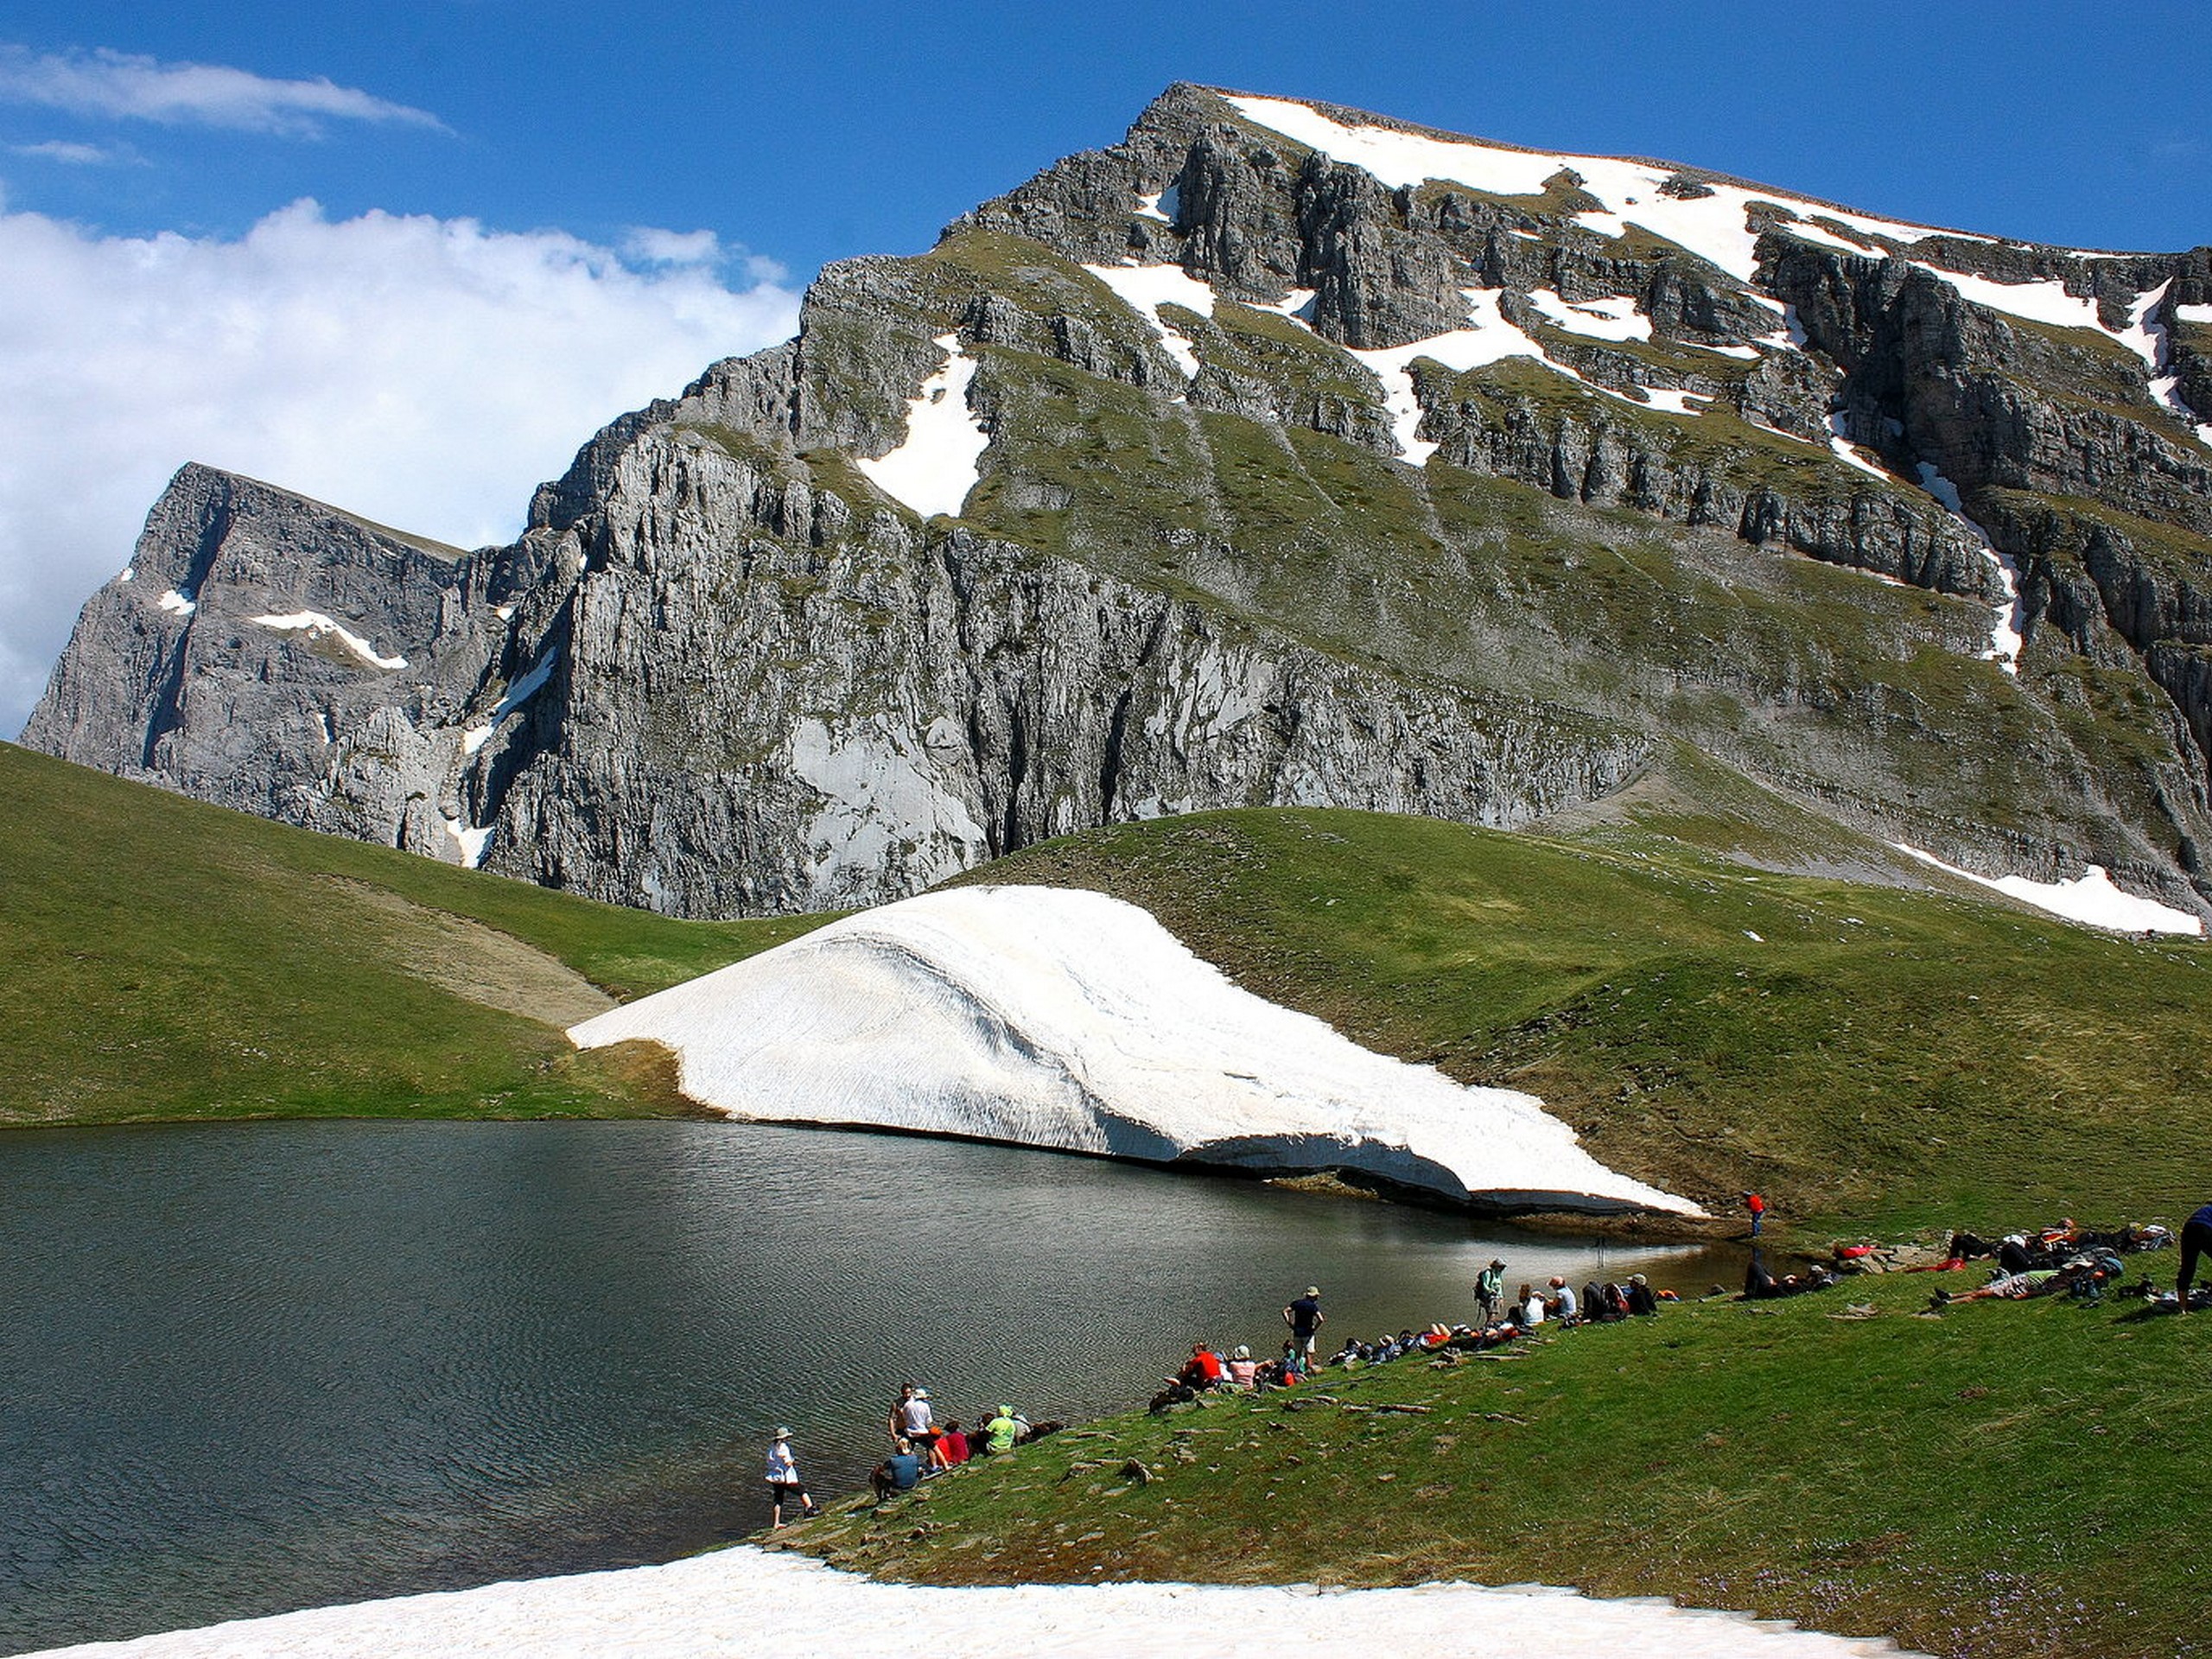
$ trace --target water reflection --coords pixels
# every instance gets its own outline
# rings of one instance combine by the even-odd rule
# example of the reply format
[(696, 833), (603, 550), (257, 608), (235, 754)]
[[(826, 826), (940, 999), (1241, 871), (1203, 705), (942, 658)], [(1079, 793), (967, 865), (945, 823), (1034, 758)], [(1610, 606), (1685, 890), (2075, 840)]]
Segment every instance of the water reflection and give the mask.
[[(0, 1147), (0, 1653), (338, 1601), (668, 1557), (752, 1529), (766, 1519), (757, 1465), (769, 1428), (790, 1422), (817, 1494), (855, 1487), (882, 1450), (880, 1425), (902, 1377), (925, 1380), (947, 1414), (967, 1416), (1012, 1401), (1035, 1416), (1079, 1417), (1137, 1403), (1196, 1339), (1273, 1346), (1283, 1303), (1309, 1281), (1323, 1285), (1331, 1338), (1466, 1315), (1475, 1271), (1500, 1253), (1516, 1282), (1563, 1272), (1579, 1287), (1605, 1254), (1596, 1243), (1512, 1236), (1444, 1215), (994, 1147), (715, 1123), (488, 1124), (328, 1123), (13, 1133)], [(1709, 1262), (1615, 1249), (1604, 1266), (1705, 1279)]]

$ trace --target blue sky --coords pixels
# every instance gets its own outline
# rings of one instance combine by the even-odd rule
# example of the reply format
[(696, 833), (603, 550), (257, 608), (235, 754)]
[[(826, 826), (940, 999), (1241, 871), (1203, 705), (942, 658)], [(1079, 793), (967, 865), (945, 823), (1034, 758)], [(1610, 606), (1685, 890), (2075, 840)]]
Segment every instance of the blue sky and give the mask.
[(107, 50), (171, 62), (232, 66), (277, 81), (324, 78), (444, 124), (324, 119), (319, 139), (0, 104), (0, 146), (60, 142), (128, 148), (137, 162), (105, 167), (6, 155), (9, 204), (123, 231), (240, 232), (273, 207), (308, 194), (337, 218), (371, 209), (476, 218), (509, 230), (555, 226), (601, 241), (634, 224), (706, 228), (807, 275), (827, 257), (922, 249), (945, 219), (1061, 154), (1111, 141), (1155, 92), (1176, 78), (1343, 102), (1530, 146), (1661, 155), (1894, 214), (2075, 245), (2181, 247), (2212, 236), (2204, 208), (2212, 168), (2212, 7), (2154, 0), (2119, 10), (2065, 4), (1916, 3), (1510, 6), (1161, 3), (649, 7), (434, 0), (346, 9), (255, 3), (207, 6), (13, 0), (0, 36), (43, 55)]
[(789, 330), (798, 288), (828, 258), (925, 249), (942, 224), (1065, 153), (1112, 142), (1156, 92), (1177, 78), (1344, 103), (1516, 143), (1697, 163), (1895, 216), (2075, 245), (2177, 249), (2212, 239), (2212, 7), (2146, 0), (2120, 11), (2072, 4), (1897, 3), (1520, 6), (1122, 3), (651, 7), (425, 0), (356, 7), (13, 0), (0, 18), (0, 732), (17, 727), (84, 596), (118, 569), (160, 482), (187, 458), (237, 467), (427, 533), (468, 543), (512, 533), (529, 492), (604, 419)]

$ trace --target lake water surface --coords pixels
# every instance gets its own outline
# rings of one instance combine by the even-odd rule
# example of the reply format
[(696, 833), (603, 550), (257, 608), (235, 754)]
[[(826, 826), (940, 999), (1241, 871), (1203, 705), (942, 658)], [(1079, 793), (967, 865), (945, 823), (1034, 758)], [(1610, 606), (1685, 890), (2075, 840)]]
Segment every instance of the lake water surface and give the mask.
[(0, 1148), (0, 1653), (391, 1594), (676, 1557), (765, 1523), (760, 1462), (769, 1430), (787, 1422), (816, 1497), (855, 1488), (887, 1448), (882, 1424), (902, 1378), (927, 1383), (943, 1416), (982, 1416), (1005, 1401), (1036, 1417), (1079, 1418), (1141, 1403), (1195, 1340), (1278, 1345), (1282, 1305), (1311, 1281), (1323, 1286), (1328, 1338), (1467, 1316), (1474, 1273), (1497, 1253), (1513, 1281), (1649, 1269), (1661, 1283), (1730, 1274), (1704, 1257), (1512, 1234), (1447, 1215), (1046, 1154), (925, 1140), (708, 1122), (566, 1124), (336, 1122), (7, 1133)]

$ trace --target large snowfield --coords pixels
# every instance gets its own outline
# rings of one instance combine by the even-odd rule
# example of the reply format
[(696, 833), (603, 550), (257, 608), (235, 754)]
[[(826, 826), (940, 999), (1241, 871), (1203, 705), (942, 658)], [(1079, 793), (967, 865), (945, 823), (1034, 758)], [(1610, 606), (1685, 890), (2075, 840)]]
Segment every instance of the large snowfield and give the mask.
[(1179, 1160), (1266, 1169), (1350, 1168), (1451, 1198), (1597, 1210), (1642, 1209), (1695, 1214), (1697, 1206), (1599, 1164), (1531, 1095), (1457, 1084), (1437, 1071), (1364, 1050), (1323, 1023), (1245, 992), (1184, 947), (1142, 908), (1096, 893), (1043, 887), (974, 887), (931, 893), (848, 918), (776, 949), (587, 1021), (569, 1032), (582, 1048), (646, 1038), (677, 1053), (685, 1094), (741, 1118), (898, 1128), (1160, 1161)]
[(666, 1565), (518, 1582), (288, 1614), (128, 1641), (48, 1650), (81, 1659), (462, 1659), (462, 1656), (628, 1656), (630, 1659), (891, 1652), (917, 1659), (995, 1659), (1044, 1654), (1073, 1659), (1182, 1659), (1185, 1655), (1414, 1654), (1528, 1659), (1851, 1659), (1901, 1652), (1889, 1641), (1844, 1638), (1651, 1600), (1603, 1601), (1535, 1586), (1497, 1589), (1455, 1583), (1328, 1593), (1306, 1586), (1211, 1586), (1171, 1584), (938, 1588), (868, 1580), (804, 1558), (741, 1547)]

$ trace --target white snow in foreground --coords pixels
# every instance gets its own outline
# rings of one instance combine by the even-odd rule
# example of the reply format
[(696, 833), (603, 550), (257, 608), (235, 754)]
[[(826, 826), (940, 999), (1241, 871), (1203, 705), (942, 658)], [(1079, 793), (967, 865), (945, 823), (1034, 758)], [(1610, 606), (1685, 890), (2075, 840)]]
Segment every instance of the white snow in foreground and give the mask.
[(979, 478), (979, 463), (989, 440), (968, 404), (968, 389), (977, 365), (963, 350), (957, 332), (936, 337), (934, 343), (947, 354), (945, 361), (907, 404), (906, 438), (899, 447), (880, 459), (859, 459), (855, 465), (876, 486), (925, 518), (957, 515)]
[(1649, 340), (1653, 334), (1649, 318), (1640, 312), (1634, 296), (1617, 296), (1569, 302), (1551, 289), (1530, 290), (1527, 297), (1535, 308), (1560, 329), (1608, 341)]
[(159, 609), (188, 617), (196, 612), (196, 601), (172, 588), (162, 594), (158, 601)]
[(1994, 608), (1991, 645), (1980, 653), (1983, 659), (1996, 662), (2005, 674), (2017, 677), (2018, 658), (2024, 641), (2019, 629), (2021, 607), (2018, 587), (2018, 571), (2012, 560), (1996, 547), (1985, 529), (1964, 512), (1961, 498), (1955, 484), (1938, 471), (1932, 463), (1923, 461), (1916, 467), (1923, 488), (1948, 510), (1955, 522), (1978, 543), (1985, 557), (1998, 572), (2004, 598)]
[[(1675, 243), (1748, 284), (1755, 273), (1757, 234), (1747, 215), (1753, 203), (1771, 202), (1808, 218), (1816, 215), (1861, 232), (1910, 244), (1936, 232), (1932, 228), (1868, 216), (1786, 194), (1707, 181), (1712, 194), (1688, 199), (1659, 194), (1672, 173), (1642, 162), (1615, 158), (1523, 150), (1470, 140), (1434, 138), (1382, 127), (1346, 125), (1304, 104), (1276, 99), (1232, 97), (1227, 100), (1249, 119), (1339, 161), (1363, 167), (1388, 187), (1416, 186), (1430, 179), (1458, 183), (1486, 194), (1536, 195), (1561, 168), (1572, 168), (1602, 207), (1578, 215), (1576, 222), (1601, 235), (1617, 238), (1632, 224)], [(1820, 227), (1790, 226), (1793, 233), (1817, 233)]]
[(461, 744), (463, 755), (473, 756), (486, 743), (499, 725), (544, 684), (556, 660), (557, 650), (549, 649), (528, 671), (508, 688), (487, 720), (465, 730)]
[(674, 1050), (686, 1095), (739, 1118), (889, 1128), (1160, 1161), (1180, 1158), (1255, 1168), (1353, 1167), (1453, 1198), (1698, 1213), (1694, 1205), (1605, 1168), (1531, 1095), (1457, 1084), (1439, 1072), (1362, 1049), (1320, 1021), (1249, 995), (1191, 953), (1143, 909), (1096, 893), (1040, 887), (976, 887), (931, 893), (846, 918), (780, 947), (577, 1025), (568, 1034), (582, 1048), (644, 1038)]
[(263, 614), (248, 619), (253, 624), (276, 631), (305, 632), (310, 640), (334, 637), (353, 653), (371, 666), (387, 671), (404, 669), (409, 664), (404, 656), (383, 657), (368, 640), (342, 626), (324, 613), (302, 611), (297, 613)]
[(1490, 1587), (1455, 1583), (1364, 1590), (1145, 1583), (943, 1588), (872, 1580), (798, 1556), (741, 1546), (664, 1565), (543, 1579), (304, 1611), (121, 1642), (52, 1650), (36, 1659), (461, 1659), (469, 1655), (566, 1659), (574, 1655), (621, 1654), (633, 1659), (734, 1659), (757, 1654), (836, 1655), (893, 1649), (912, 1659), (991, 1659), (1048, 1654), (1068, 1659), (1181, 1659), (1193, 1652), (1228, 1656), (1416, 1653), (1449, 1659), (1866, 1659), (1902, 1652), (1889, 1640), (1837, 1637), (1743, 1615), (1686, 1609), (1656, 1599), (1605, 1601), (1541, 1586)]
[(2065, 918), (2113, 931), (2203, 936), (2203, 922), (2196, 915), (2119, 890), (2102, 865), (2088, 864), (2083, 875), (2069, 881), (2039, 883), (2021, 876), (1988, 878), (1946, 862), (1918, 849), (1899, 842), (1891, 844), (1915, 859)]

